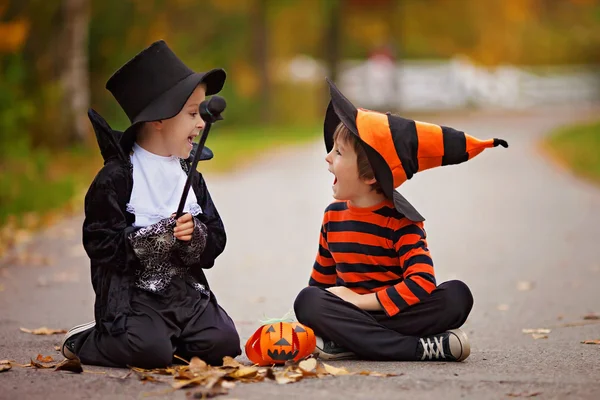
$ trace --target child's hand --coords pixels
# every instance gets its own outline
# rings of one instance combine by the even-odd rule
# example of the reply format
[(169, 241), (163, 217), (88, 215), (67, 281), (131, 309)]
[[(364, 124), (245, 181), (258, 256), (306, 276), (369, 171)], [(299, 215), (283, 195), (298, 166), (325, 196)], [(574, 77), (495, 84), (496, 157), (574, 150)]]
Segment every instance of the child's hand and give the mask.
[(359, 306), (359, 302), (362, 295), (356, 293), (350, 289), (346, 287), (342, 286), (336, 286), (325, 289), (328, 291), (336, 295), (346, 301), (355, 305)]
[(363, 310), (372, 311), (377, 311), (383, 309), (380, 304), (376, 297), (376, 293), (364, 294), (365, 295), (358, 294), (346, 287), (340, 286), (325, 289), (341, 298), (346, 301), (353, 304)]
[(184, 241), (191, 241), (194, 228), (194, 224), (193, 217), (190, 213), (186, 213), (179, 218), (176, 222), (176, 226), (174, 229), (174, 236), (178, 239)]

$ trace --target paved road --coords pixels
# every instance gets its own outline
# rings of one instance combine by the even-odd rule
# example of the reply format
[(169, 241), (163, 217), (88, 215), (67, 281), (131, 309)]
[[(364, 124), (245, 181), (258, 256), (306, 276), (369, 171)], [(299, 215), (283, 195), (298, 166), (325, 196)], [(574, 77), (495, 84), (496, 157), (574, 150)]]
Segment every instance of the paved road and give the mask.
[[(423, 172), (405, 185), (404, 192), (426, 218), (430, 246), (439, 281), (456, 278), (464, 280), (474, 292), (475, 306), (465, 328), (472, 341), (472, 356), (464, 363), (387, 363), (341, 362), (346, 368), (402, 373), (398, 378), (344, 377), (305, 381), (285, 386), (268, 383), (241, 385), (231, 391), (229, 398), (260, 399), (287, 396), (331, 399), (396, 398), (424, 399), (453, 398), (494, 399), (538, 394), (536, 398), (600, 398), (600, 346), (580, 344), (581, 340), (600, 339), (600, 324), (570, 327), (560, 325), (581, 320), (585, 314), (600, 313), (600, 189), (577, 179), (547, 161), (537, 149), (537, 140), (553, 126), (592, 115), (591, 111), (562, 109), (506, 115), (492, 113), (430, 118), (430, 122), (444, 123), (467, 131), (480, 138), (501, 137), (510, 141), (509, 149), (491, 149), (466, 164)], [(236, 322), (244, 342), (258, 325), (259, 318), (281, 316), (291, 309), (295, 295), (306, 284), (315, 253), (322, 212), (330, 200), (331, 175), (326, 171), (323, 146), (319, 141), (300, 148), (282, 150), (253, 165), (226, 176), (207, 176), (208, 183), (226, 225), (229, 240), (226, 252), (207, 275), (218, 298)], [(60, 342), (61, 336), (35, 336), (19, 332), (19, 327), (67, 328), (92, 318), (93, 295), (89, 281), (88, 263), (80, 244), (81, 215), (49, 229), (34, 240), (29, 253), (51, 257), (53, 265), (10, 265), (0, 268), (0, 359), (12, 359), (25, 363), (39, 353), (56, 354), (52, 347)], [(79, 375), (16, 367), (0, 375), (0, 399), (130, 399), (161, 388), (132, 379), (120, 381), (93, 372)], [(553, 328), (547, 339), (536, 340), (521, 332), (525, 328)], [(185, 392), (179, 391), (168, 398), (185, 398)]]

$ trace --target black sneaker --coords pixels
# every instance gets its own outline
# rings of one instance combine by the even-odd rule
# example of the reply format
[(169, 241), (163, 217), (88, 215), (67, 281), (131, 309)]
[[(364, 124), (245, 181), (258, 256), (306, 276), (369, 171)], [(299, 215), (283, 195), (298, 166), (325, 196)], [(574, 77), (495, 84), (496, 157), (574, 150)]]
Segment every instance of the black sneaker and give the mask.
[(470, 354), (470, 345), (466, 334), (461, 329), (454, 329), (440, 334), (424, 337), (419, 339), (418, 348), (417, 359), (423, 361), (464, 361)]
[(75, 347), (77, 340), (81, 335), (83, 333), (95, 327), (96, 323), (95, 320), (87, 323), (76, 326), (72, 328), (66, 333), (64, 338), (61, 344), (61, 352), (65, 358), (70, 359), (76, 359), (78, 358), (76, 354), (77, 352)]
[(336, 360), (351, 359), (356, 357), (356, 355), (348, 350), (338, 345), (334, 342), (329, 340), (324, 340), (323, 338), (316, 336), (316, 346), (315, 351), (312, 353), (319, 358), (325, 360)]

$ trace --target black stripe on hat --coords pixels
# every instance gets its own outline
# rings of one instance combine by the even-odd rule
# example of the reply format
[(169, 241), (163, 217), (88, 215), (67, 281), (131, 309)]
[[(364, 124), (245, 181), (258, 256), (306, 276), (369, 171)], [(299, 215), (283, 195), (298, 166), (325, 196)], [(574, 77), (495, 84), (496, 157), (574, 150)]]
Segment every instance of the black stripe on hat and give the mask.
[(442, 130), (443, 138), (444, 154), (442, 158), (441, 166), (457, 164), (468, 161), (469, 156), (466, 150), (466, 138), (464, 132), (458, 131), (449, 127), (441, 126)]
[(411, 179), (414, 174), (418, 171), (418, 136), (415, 121), (406, 119), (387, 113), (388, 117), (388, 121), (395, 149), (403, 166), (407, 179)]

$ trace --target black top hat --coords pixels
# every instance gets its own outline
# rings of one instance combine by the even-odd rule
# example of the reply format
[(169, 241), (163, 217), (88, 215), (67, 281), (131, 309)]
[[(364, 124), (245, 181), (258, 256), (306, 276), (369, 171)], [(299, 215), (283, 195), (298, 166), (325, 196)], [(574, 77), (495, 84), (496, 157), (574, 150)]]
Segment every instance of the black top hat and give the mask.
[[(106, 89), (110, 91), (130, 120), (131, 126), (126, 129), (121, 139), (121, 146), (125, 149), (131, 148), (135, 139), (136, 128), (140, 123), (172, 118), (178, 114), (197, 86), (201, 83), (206, 84), (206, 95), (213, 95), (221, 91), (227, 76), (223, 69), (213, 69), (207, 72), (196, 73), (185, 65), (166, 44), (162, 39), (153, 43), (135, 56), (113, 74), (106, 83)], [(200, 158), (204, 159), (205, 150)]]

